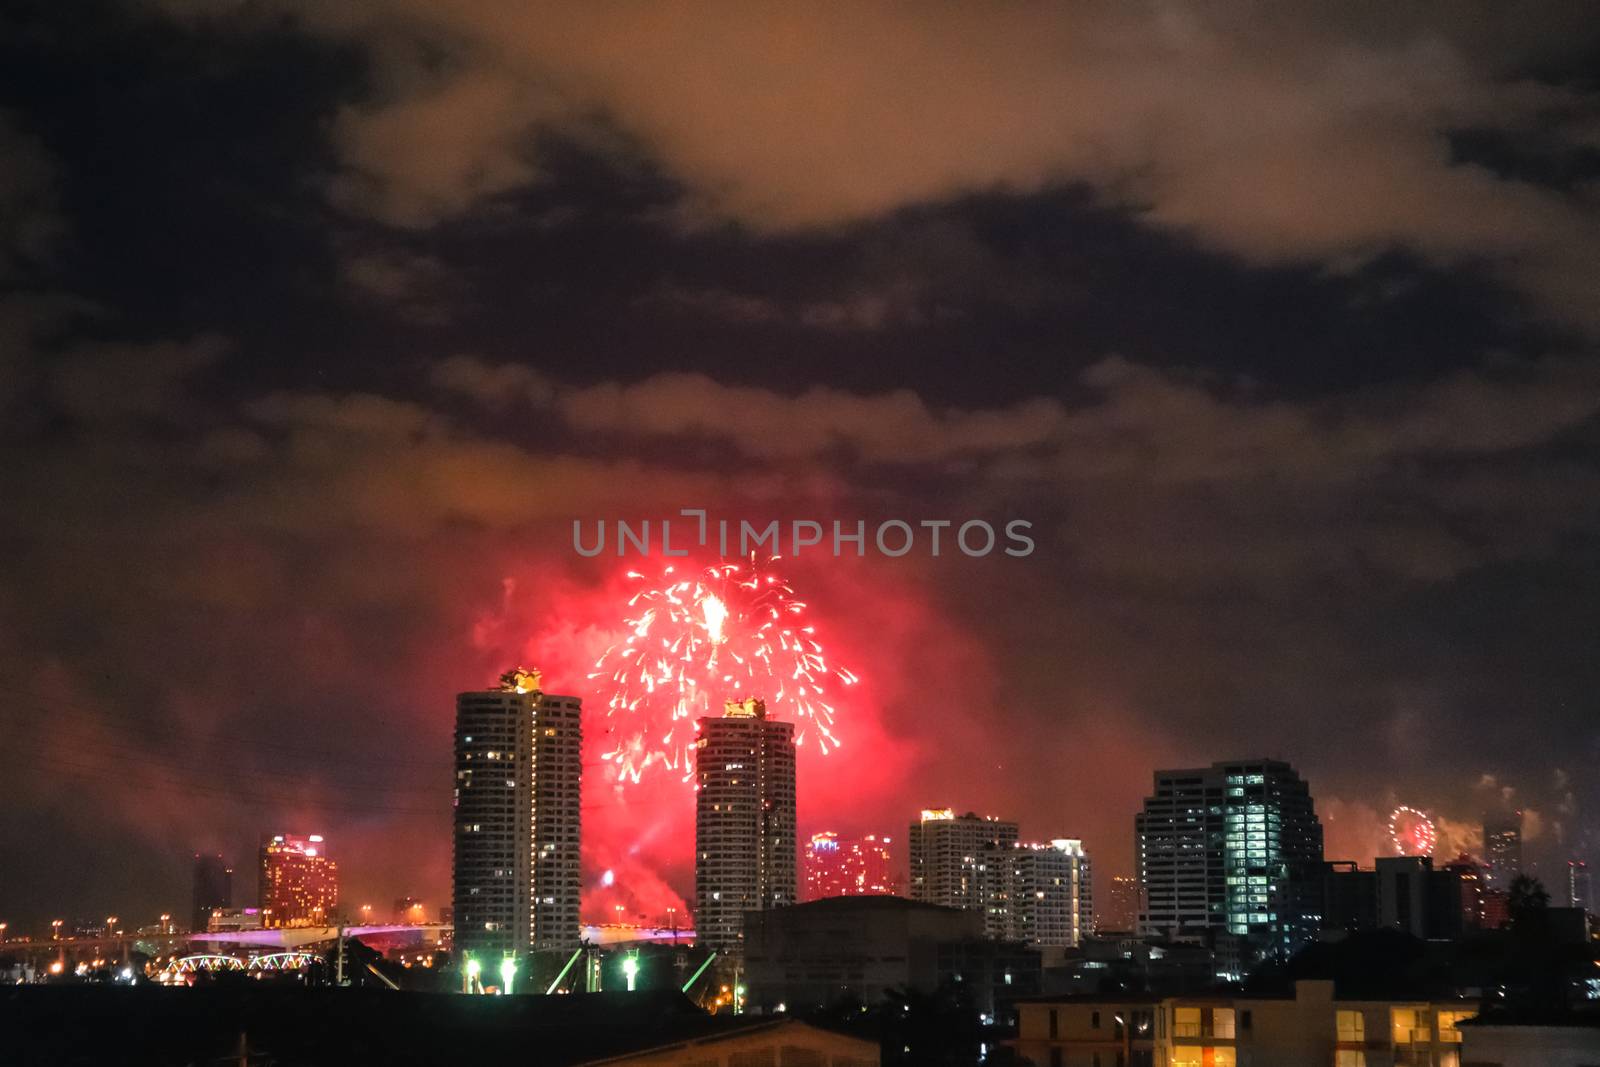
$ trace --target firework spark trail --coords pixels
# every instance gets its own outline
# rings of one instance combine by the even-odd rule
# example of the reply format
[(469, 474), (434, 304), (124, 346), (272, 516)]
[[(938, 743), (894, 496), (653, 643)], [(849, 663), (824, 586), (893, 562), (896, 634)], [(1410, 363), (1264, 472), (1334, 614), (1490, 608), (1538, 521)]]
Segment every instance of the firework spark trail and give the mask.
[(1437, 832), (1432, 819), (1426, 812), (1402, 804), (1392, 812), (1388, 821), (1388, 829), (1391, 841), (1398, 854), (1404, 856), (1427, 856), (1433, 853), (1437, 840)]
[(588, 678), (609, 689), (604, 705), (618, 740), (604, 758), (614, 763), (619, 780), (636, 782), (655, 763), (690, 776), (697, 718), (735, 697), (758, 696), (776, 713), (786, 712), (797, 722), (797, 746), (812, 734), (823, 753), (841, 745), (832, 727), (837, 710), (827, 693), (834, 679), (848, 687), (857, 677), (843, 667), (832, 667), (791, 585), (769, 567), (779, 557), (753, 558), (696, 569), (666, 566), (657, 582), (634, 570), (626, 576), (642, 587), (627, 600), (628, 615), (622, 620), (629, 636), (604, 650)]

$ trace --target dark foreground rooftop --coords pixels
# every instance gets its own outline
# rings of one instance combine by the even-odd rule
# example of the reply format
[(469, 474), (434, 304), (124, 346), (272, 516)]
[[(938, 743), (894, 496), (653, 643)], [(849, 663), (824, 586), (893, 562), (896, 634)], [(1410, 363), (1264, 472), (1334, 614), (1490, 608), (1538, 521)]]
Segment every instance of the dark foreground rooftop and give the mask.
[(566, 1067), (767, 1023), (759, 1017), (710, 1017), (674, 991), (546, 996), (478, 997), (355, 989), (309, 988), (242, 982), (237, 985), (187, 988), (88, 986), (18, 986), (0, 989), (0, 1063), (30, 1065), (124, 1064), (136, 1067), (237, 1062), (242, 1038), (253, 1063), (270, 1062), (280, 1067), (320, 1067), (336, 1065), (440, 1065), (478, 1062)]

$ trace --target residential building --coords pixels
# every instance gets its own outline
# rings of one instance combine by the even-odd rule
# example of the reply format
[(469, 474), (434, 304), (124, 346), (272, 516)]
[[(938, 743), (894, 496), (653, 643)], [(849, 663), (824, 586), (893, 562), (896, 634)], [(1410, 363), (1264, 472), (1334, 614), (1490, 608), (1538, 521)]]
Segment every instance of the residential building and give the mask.
[(969, 813), (957, 816), (951, 808), (923, 810), (918, 821), (911, 824), (908, 836), (910, 899), (943, 906), (983, 910), (985, 903), (979, 867), (983, 863), (986, 848), (1009, 849), (1019, 839), (1017, 822)]
[(1155, 998), (1121, 995), (1032, 999), (1018, 1004), (1018, 1036), (1011, 1042), (1020, 1054), (1042, 1067), (1106, 1067), (1119, 1062), (1129, 1067), (1264, 1067), (1315, 1065), (1338, 1067), (1389, 1067), (1404, 1064), (1420, 1067), (1462, 1067), (1463, 1023), (1478, 1012), (1475, 1002), (1450, 1000), (1357, 1000), (1337, 997), (1331, 981), (1298, 981), (1291, 996), (1186, 996)]
[(695, 926), (699, 943), (722, 953), (737, 951), (741, 943), (746, 913), (790, 906), (798, 901), (794, 724), (769, 718), (761, 699), (727, 701), (723, 716), (700, 718), (695, 760), (696, 792), (696, 897)]
[(496, 981), (506, 958), (514, 965), (532, 951), (571, 951), (579, 942), (581, 787), (581, 698), (545, 693), (538, 671), (508, 670), (497, 689), (460, 693), (456, 702), (453, 904), (455, 950), (465, 963), (476, 962), (490, 981)]
[(1104, 906), (1096, 904), (1096, 926), (1098, 930), (1130, 933), (1136, 930), (1142, 905), (1142, 897), (1138, 877), (1131, 875), (1114, 875), (1109, 880), (1109, 888)]
[(1486, 813), (1483, 821), (1484, 857), (1489, 887), (1503, 891), (1509, 890), (1511, 883), (1523, 871), (1522, 840), (1522, 811)]
[(1592, 902), (1590, 872), (1586, 862), (1571, 859), (1567, 865), (1567, 906), (1587, 911), (1592, 910)]
[(898, 889), (890, 837), (873, 834), (855, 837), (843, 837), (830, 830), (811, 835), (804, 848), (804, 899), (808, 901), (847, 895), (894, 895)]
[(1094, 916), (1091, 861), (1080, 839), (1056, 839), (1046, 843), (1018, 843), (1009, 847), (985, 846), (980, 852), (979, 876), (983, 891), (986, 934), (992, 938), (1016, 941), (1047, 949), (1075, 948), (1094, 931)]

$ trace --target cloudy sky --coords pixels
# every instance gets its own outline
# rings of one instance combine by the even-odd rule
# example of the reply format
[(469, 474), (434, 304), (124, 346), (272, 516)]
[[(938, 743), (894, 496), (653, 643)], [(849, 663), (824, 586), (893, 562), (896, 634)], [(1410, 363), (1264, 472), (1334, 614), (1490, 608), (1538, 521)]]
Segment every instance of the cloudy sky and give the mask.
[[(1428, 808), (1458, 849), (1488, 806), (1521, 805), (1540, 870), (1595, 852), (1600, 536), (1600, 28), (1580, 5), (1089, 5), (509, 5), (491, 0), (172, 0), (11, 5), (0, 32), (0, 922), (187, 909), (187, 854), (220, 848), (246, 873), (262, 831), (324, 832), (343, 864), (349, 902), (447, 898), (452, 696), (519, 660), (543, 666), (553, 689), (591, 695), (588, 665), (621, 628), (624, 562), (575, 555), (570, 523), (708, 507), (730, 518), (1031, 520), (1039, 547), (1030, 558), (794, 559), (788, 569), (834, 654), (863, 677), (840, 715), (841, 752), (801, 757), (801, 828), (900, 832), (916, 808), (949, 805), (1017, 817), (1027, 837), (1083, 836), (1105, 874), (1131, 870), (1132, 816), (1155, 768), (1266, 754), (1292, 760), (1312, 782), (1333, 855), (1371, 861), (1391, 806)], [(654, 918), (690, 888), (688, 792), (665, 778), (619, 792), (598, 757), (611, 723), (592, 713), (586, 809), (591, 916), (620, 903)]]

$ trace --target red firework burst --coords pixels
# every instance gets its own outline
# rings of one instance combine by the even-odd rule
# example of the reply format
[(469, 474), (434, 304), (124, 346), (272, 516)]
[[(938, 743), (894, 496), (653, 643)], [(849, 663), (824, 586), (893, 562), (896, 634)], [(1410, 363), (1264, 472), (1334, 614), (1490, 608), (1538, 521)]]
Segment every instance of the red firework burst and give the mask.
[(1423, 811), (1403, 805), (1391, 812), (1388, 824), (1391, 841), (1400, 856), (1427, 856), (1432, 854), (1437, 840), (1436, 828), (1431, 818)]
[(604, 756), (615, 765), (619, 781), (636, 781), (656, 763), (689, 777), (696, 719), (719, 708), (722, 701), (746, 696), (761, 697), (775, 714), (788, 713), (798, 724), (796, 744), (812, 735), (823, 753), (841, 744), (833, 729), (836, 709), (827, 693), (834, 679), (848, 687), (857, 677), (843, 667), (830, 667), (806, 610), (788, 581), (771, 569), (778, 556), (762, 561), (753, 556), (749, 560), (696, 568), (666, 566), (657, 581), (635, 571), (627, 577), (641, 586), (628, 600), (623, 625), (629, 636), (605, 649), (588, 678), (601, 683), (607, 716), (614, 722), (615, 744)]

